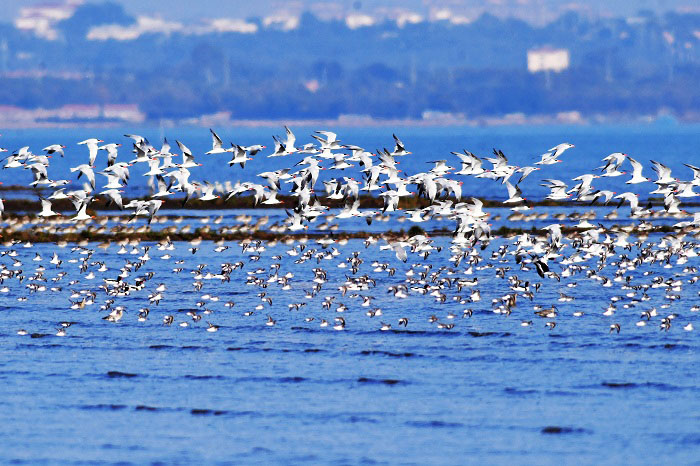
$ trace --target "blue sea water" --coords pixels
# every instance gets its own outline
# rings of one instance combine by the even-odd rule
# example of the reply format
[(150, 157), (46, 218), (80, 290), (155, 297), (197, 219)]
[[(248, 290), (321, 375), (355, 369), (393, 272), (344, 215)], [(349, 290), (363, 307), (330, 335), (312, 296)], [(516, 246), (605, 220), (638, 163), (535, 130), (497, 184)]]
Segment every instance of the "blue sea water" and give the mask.
[[(635, 303), (641, 292), (604, 287), (582, 273), (557, 281), (539, 279), (534, 270), (522, 271), (512, 258), (491, 256), (506, 240), (497, 240), (481, 253), (485, 268), (464, 276), (464, 263), (453, 277), (478, 277), (482, 301), (461, 306), (451, 298), (470, 294), (449, 287), (445, 304), (414, 292), (399, 300), (387, 288), (404, 282), (411, 265), (432, 266), (431, 273), (449, 264), (449, 237), (434, 238), (442, 250), (424, 258), (411, 252), (405, 265), (391, 252), (355, 239), (338, 246), (339, 256), (298, 263), (286, 253), (296, 245), (271, 244), (254, 260), (236, 244), (218, 254), (212, 242), (203, 242), (193, 255), (189, 243), (176, 243), (174, 251), (158, 251), (154, 243), (141, 243), (134, 254), (118, 254), (116, 244), (104, 251), (91, 242), (84, 249), (47, 244), (0, 246), (17, 254), (0, 256), (7, 269), (22, 269), (25, 280), (5, 279), (0, 298), (0, 460), (9, 463), (228, 463), (596, 464), (697, 464), (700, 457), (700, 379), (698, 374), (699, 314), (690, 308), (699, 302), (697, 284), (690, 283), (697, 257), (683, 264), (647, 264), (626, 273), (634, 284), (648, 283), (657, 276), (682, 280), (681, 300), (669, 301), (661, 288), (648, 290), (649, 302)], [(698, 136), (696, 127), (435, 129), (401, 129), (405, 145), (420, 147), (421, 158), (431, 161), (463, 146), (484, 153), (493, 145), (524, 160), (566, 139), (587, 157), (573, 157), (553, 168), (569, 179), (595, 165), (606, 154), (620, 149), (640, 159), (661, 158), (679, 171), (690, 158)], [(115, 300), (127, 310), (119, 323), (104, 322), (102, 278), (114, 278), (127, 261), (135, 263), (149, 245), (150, 260), (125, 280), (154, 272), (144, 288)], [(532, 302), (521, 298), (510, 316), (492, 313), (491, 301), (508, 292), (507, 282), (494, 274), (497, 267), (510, 267), (507, 274), (544, 284)], [(382, 316), (368, 317), (361, 299), (339, 291), (351, 270), (339, 267), (356, 250), (364, 261), (357, 275), (370, 274), (377, 285), (357, 293), (373, 297), (371, 308), (381, 308)], [(39, 148), (65, 137), (69, 143), (99, 132), (92, 130), (3, 131), (2, 141), (26, 141)], [(231, 274), (231, 282), (202, 278), (203, 289), (194, 290), (194, 269), (217, 274), (222, 264), (240, 261), (245, 265)], [(346, 140), (391, 143), (390, 132), (375, 128), (337, 131)], [(269, 277), (272, 263), (281, 263), (279, 276), (292, 273), (290, 291), (271, 281), (265, 289), (246, 284), (249, 276)], [(175, 130), (191, 148), (207, 146), (206, 129)], [(322, 267), (329, 275), (320, 294), (310, 301), (304, 295), (313, 285), (313, 267)], [(70, 310), (72, 292), (96, 290), (96, 304)], [(243, 129), (230, 132), (245, 143), (259, 141), (269, 130)], [(533, 305), (558, 306), (558, 318), (543, 319), (533, 314)], [(657, 306), (660, 315), (644, 327), (636, 327), (641, 311)], [(162, 282), (167, 289), (160, 305), (148, 305), (148, 296)], [(319, 326), (322, 318), (332, 323), (337, 315), (347, 319), (345, 331)], [(670, 332), (659, 331), (660, 316), (677, 313)], [(621, 296), (614, 316), (602, 315), (611, 296)], [(63, 338), (54, 335), (60, 321), (75, 321)], [(30, 292), (29, 284), (61, 287), (61, 291)], [(438, 329), (429, 316), (456, 324), (452, 330)], [(38, 266), (45, 266), (46, 283), (30, 279)], [(375, 271), (375, 260), (397, 270), (394, 275)], [(59, 270), (47, 262), (55, 250), (63, 261)], [(147, 322), (136, 321), (141, 307), (152, 309)], [(225, 211), (222, 225), (232, 224), (238, 211)], [(195, 309), (204, 318), (195, 323), (185, 312)], [(320, 305), (327, 295), (336, 297), (330, 310)], [(288, 303), (308, 302), (300, 311), (289, 310)], [(206, 332), (206, 320), (220, 326), (217, 333)], [(621, 334), (608, 332), (612, 322), (621, 323)], [(558, 302), (559, 292), (575, 297), (572, 302)], [(322, 247), (310, 239), (305, 248), (322, 252)], [(162, 325), (164, 315), (174, 315), (173, 326)], [(609, 265), (601, 274), (613, 279), (615, 268)], [(263, 290), (272, 300), (271, 306), (256, 295)], [(466, 307), (475, 311), (470, 319), (461, 317)], [(400, 316), (410, 319), (406, 328), (397, 325)], [(335, 312), (338, 302), (349, 306), (344, 313)], [(390, 331), (380, 331), (381, 321), (393, 325)], [(543, 325), (551, 319), (558, 323), (552, 331)], [(84, 274), (78, 269), (91, 250)], [(158, 130), (142, 132), (154, 141)], [(616, 251), (634, 257), (638, 249)], [(277, 321), (275, 326), (265, 326), (268, 315)], [(100, 130), (116, 138), (122, 131)], [(57, 282), (51, 281), (62, 271), (68, 274)], [(35, 335), (16, 335), (20, 327)], [(522, 320), (533, 320), (533, 326), (521, 327)], [(691, 321), (696, 331), (681, 330)], [(659, 243), (661, 235), (651, 235), (649, 241)], [(218, 172), (205, 166), (209, 178)], [(97, 271), (103, 261), (109, 270)]]

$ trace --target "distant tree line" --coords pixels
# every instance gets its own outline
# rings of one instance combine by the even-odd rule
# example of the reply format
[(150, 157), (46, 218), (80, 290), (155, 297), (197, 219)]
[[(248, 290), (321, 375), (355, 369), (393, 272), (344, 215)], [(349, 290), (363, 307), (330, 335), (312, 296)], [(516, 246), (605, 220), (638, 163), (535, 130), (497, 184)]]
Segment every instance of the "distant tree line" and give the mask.
[[(52, 108), (67, 104), (137, 103), (150, 118), (178, 118), (229, 110), (234, 118), (331, 118), (343, 114), (364, 114), (385, 118), (420, 117), (425, 110), (462, 113), (469, 117), (510, 113), (543, 114), (574, 110), (585, 114), (639, 115), (667, 110), (682, 116), (697, 116), (700, 102), (700, 14), (641, 14), (632, 21), (623, 19), (589, 19), (570, 12), (542, 28), (517, 20), (503, 20), (486, 15), (465, 26), (435, 21), (399, 27), (390, 22), (352, 30), (339, 21), (321, 21), (311, 15), (304, 15), (297, 29), (289, 31), (261, 28), (256, 34), (214, 33), (203, 35), (147, 34), (130, 41), (92, 41), (85, 39), (90, 27), (106, 21), (127, 25), (134, 21), (120, 6), (108, 3), (83, 5), (73, 17), (59, 24), (61, 39), (54, 41), (40, 39), (0, 23), (0, 40), (8, 45), (0, 85), (0, 104), (32, 108)], [(569, 49), (572, 65), (562, 73), (530, 74), (526, 66), (527, 50), (545, 45)], [(44, 69), (45, 75), (33, 78), (11, 72)], [(66, 77), (66, 72), (82, 74), (83, 78)]]

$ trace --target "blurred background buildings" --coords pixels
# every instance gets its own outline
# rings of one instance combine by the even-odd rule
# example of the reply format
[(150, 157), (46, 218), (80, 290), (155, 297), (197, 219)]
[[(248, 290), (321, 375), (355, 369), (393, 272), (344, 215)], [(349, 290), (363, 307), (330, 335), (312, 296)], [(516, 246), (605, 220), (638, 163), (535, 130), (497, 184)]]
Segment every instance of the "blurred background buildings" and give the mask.
[(624, 2), (539, 0), (512, 0), (294, 1), (260, 0), (256, 2), (135, 0), (104, 2), (74, 0), (52, 3), (0, 0), (0, 125), (79, 122), (160, 121), (187, 122), (247, 120), (338, 120), (348, 124), (367, 124), (385, 119), (445, 123), (515, 123), (539, 121), (602, 121), (665, 117), (700, 121), (700, 8), (685, 0)]

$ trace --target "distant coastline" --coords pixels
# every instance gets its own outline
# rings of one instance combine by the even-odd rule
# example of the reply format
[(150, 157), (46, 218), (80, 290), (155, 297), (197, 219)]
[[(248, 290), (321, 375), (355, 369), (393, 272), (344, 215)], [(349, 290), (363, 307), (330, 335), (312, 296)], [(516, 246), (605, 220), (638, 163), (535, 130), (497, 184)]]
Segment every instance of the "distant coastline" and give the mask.
[(428, 115), (423, 118), (377, 118), (367, 115), (342, 115), (336, 118), (318, 118), (314, 119), (292, 118), (260, 119), (233, 119), (228, 112), (186, 118), (153, 120), (145, 119), (134, 120), (126, 119), (89, 118), (79, 119), (58, 119), (28, 118), (31, 110), (24, 110), (21, 118), (14, 118), (12, 112), (4, 111), (0, 118), (0, 128), (10, 129), (55, 128), (161, 127), (165, 128), (186, 127), (217, 127), (221, 128), (234, 127), (279, 127), (283, 125), (325, 127), (448, 127), (452, 126), (465, 127), (534, 126), (620, 124), (659, 124), (668, 125), (700, 123), (700, 114), (680, 118), (669, 114), (653, 115), (604, 115), (584, 116), (575, 111), (558, 113), (549, 115), (527, 115), (523, 113), (515, 113), (497, 116), (486, 116), (468, 117), (450, 114)]

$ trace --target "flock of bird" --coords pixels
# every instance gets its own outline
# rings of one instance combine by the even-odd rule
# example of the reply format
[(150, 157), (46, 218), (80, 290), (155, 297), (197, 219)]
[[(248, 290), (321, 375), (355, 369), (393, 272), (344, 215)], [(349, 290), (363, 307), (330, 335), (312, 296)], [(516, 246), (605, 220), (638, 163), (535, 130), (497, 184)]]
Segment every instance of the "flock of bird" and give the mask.
[[(96, 219), (87, 209), (100, 195), (129, 213), (124, 224), (144, 215), (150, 225), (167, 197), (181, 196), (184, 207), (192, 198), (209, 201), (252, 193), (256, 204), (271, 206), (283, 204), (277, 197), (281, 192), (292, 198), (282, 230), (287, 251), (265, 257), (278, 241), (265, 242), (251, 237), (238, 242), (246, 260), (226, 261), (230, 246), (223, 239), (212, 244), (223, 261), (215, 271), (207, 263), (189, 264), (189, 258), (174, 259), (177, 244), (168, 239), (145, 245), (136, 238), (118, 241), (121, 253), (138, 258), (109, 255), (109, 261), (94, 258), (97, 247), (108, 249), (110, 244), (78, 243), (70, 251), (72, 258), (65, 261), (58, 256), (65, 244), (58, 244), (47, 261), (35, 252), (36, 270), (28, 272), (22, 262), (23, 249), (34, 246), (6, 236), (2, 256), (14, 262), (0, 264), (0, 292), (26, 302), (37, 292), (63, 293), (59, 281), (70, 278), (67, 307), (79, 311), (100, 303), (104, 321), (120, 322), (129, 311), (119, 300), (141, 295), (144, 305), (135, 312), (138, 323), (148, 321), (151, 309), (162, 301), (172, 307), (177, 304), (153, 270), (146, 273), (153, 249), (161, 252), (158, 259), (175, 261), (172, 273), (191, 272), (193, 289), (202, 295), (189, 309), (178, 300), (177, 307), (187, 316), (176, 325), (195, 326), (207, 315), (206, 331), (215, 332), (221, 327), (213, 322), (221, 312), (238, 312), (245, 317), (264, 315), (263, 325), (275, 326), (282, 312), (303, 313), (306, 324), (343, 330), (361, 316), (372, 318), (388, 314), (377, 303), (393, 305), (407, 298), (430, 299), (430, 316), (401, 310), (393, 329), (422, 323), (446, 330), (453, 329), (458, 319), (475, 319), (482, 312), (508, 317), (517, 311), (521, 327), (533, 326), (533, 316), (545, 319), (544, 327), (551, 330), (564, 310), (577, 319), (592, 314), (608, 318), (607, 332), (619, 334), (633, 315), (635, 328), (653, 324), (668, 332), (676, 318), (683, 316), (683, 330), (693, 331), (692, 321), (700, 306), (684, 303), (681, 295), (700, 279), (695, 266), (685, 264), (698, 255), (694, 234), (700, 226), (700, 213), (674, 224), (670, 234), (655, 233), (650, 219), (661, 216), (686, 217), (690, 215), (679, 208), (683, 199), (699, 196), (693, 189), (700, 184), (700, 168), (688, 164), (694, 178), (684, 181), (674, 178), (666, 165), (652, 160), (656, 180), (643, 176), (644, 165), (620, 151), (607, 156), (594, 172), (575, 176), (571, 185), (559, 179), (543, 178), (541, 185), (551, 190), (544, 200), (607, 204), (616, 200), (618, 208), (627, 202), (636, 225), (604, 227), (584, 219), (574, 227), (555, 222), (537, 233), (523, 232), (502, 237), (492, 234), (489, 211), (479, 199), (463, 200), (463, 182), (472, 178), (487, 179), (508, 195), (502, 205), (519, 215), (535, 206), (521, 193), (521, 183), (533, 173), (563, 161), (572, 144), (562, 143), (545, 152), (532, 166), (513, 166), (502, 151), (494, 149), (493, 157), (481, 158), (468, 151), (452, 152), (456, 168), (447, 160), (434, 160), (429, 170), (409, 175), (398, 168), (401, 158), (412, 154), (395, 134), (393, 150), (383, 149), (372, 153), (357, 145), (343, 144), (332, 131), (315, 131), (314, 142), (297, 147), (294, 133), (286, 126), (286, 139), (274, 137), (274, 149), (266, 156), (264, 145), (226, 147), (220, 137), (212, 130), (212, 148), (200, 157), (216, 157), (230, 153), (229, 167), (246, 170), (246, 163), (264, 157), (290, 159), (289, 167), (257, 174), (263, 183), (242, 182), (215, 184), (190, 179), (200, 165), (189, 147), (176, 140), (181, 155), (173, 153), (166, 138), (158, 150), (143, 136), (133, 135), (129, 161), (118, 161), (120, 144), (93, 138), (77, 143), (86, 147), (86, 162), (69, 169), (85, 182), (80, 189), (67, 190), (72, 181), (50, 179), (51, 157), (64, 156), (65, 144), (46, 146), (40, 156), (24, 146), (4, 159), (3, 169), (32, 172), (29, 186), (37, 191), (43, 209), (36, 215), (44, 222), (60, 222), (51, 201), (69, 198), (77, 212), (68, 220), (84, 227)], [(450, 241), (420, 233), (412, 236), (381, 235), (353, 241), (332, 235), (316, 238), (313, 247), (303, 232), (324, 216), (328, 221), (359, 218), (367, 222), (393, 212), (412, 224), (439, 219), (454, 225)], [(595, 189), (595, 179), (626, 176), (625, 185), (648, 184), (650, 195), (664, 196), (663, 210), (654, 211), (650, 202), (643, 206), (637, 193)], [(150, 197), (123, 202), (122, 193), (130, 178), (130, 167), (144, 163), (151, 190)], [(608, 304), (600, 309), (570, 304), (576, 298), (568, 293), (578, 286), (577, 277), (602, 292)], [(244, 288), (260, 303), (240, 311), (234, 301), (225, 301), (227, 288), (239, 292)], [(322, 181), (327, 199), (345, 201), (342, 210), (329, 209), (315, 191), (322, 169), (339, 175)], [(384, 201), (381, 211), (360, 208), (361, 195), (373, 193)], [(362, 245), (390, 252), (396, 264), (356, 247), (343, 257), (343, 248)], [(428, 206), (402, 212), (401, 198), (423, 197)], [(181, 316), (166, 311), (158, 320), (169, 327)], [(61, 322), (56, 335), (65, 336), (74, 320)], [(193, 258), (204, 243), (195, 239), (187, 252)], [(343, 270), (342, 278), (320, 266), (325, 262)], [(482, 299), (480, 285), (488, 284), (492, 300)], [(379, 319), (378, 330), (392, 330), (392, 324)], [(270, 260), (269, 268), (252, 267), (262, 259)], [(96, 165), (102, 152), (107, 154), (103, 169)], [(361, 173), (359, 181), (349, 175), (355, 169)], [(107, 182), (98, 189), (97, 174)], [(20, 329), (17, 334), (43, 336)], [(525, 310), (522, 302), (530, 302), (532, 310)], [(613, 286), (620, 294), (606, 291)], [(220, 302), (225, 309), (212, 309)], [(631, 165), (630, 175), (622, 168)]]

